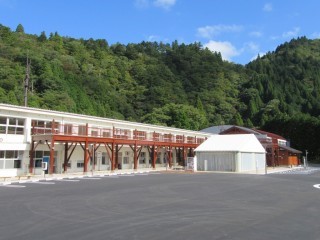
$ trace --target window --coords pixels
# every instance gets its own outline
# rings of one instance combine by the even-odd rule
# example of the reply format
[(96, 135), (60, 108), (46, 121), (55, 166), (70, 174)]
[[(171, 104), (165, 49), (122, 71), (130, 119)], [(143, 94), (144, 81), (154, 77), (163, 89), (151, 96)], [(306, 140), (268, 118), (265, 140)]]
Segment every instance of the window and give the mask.
[(164, 134), (163, 139), (164, 142), (171, 142), (172, 135), (170, 134)]
[(35, 162), (35, 168), (41, 168), (42, 166), (42, 159), (36, 159)]
[(139, 140), (145, 140), (146, 138), (146, 132), (142, 131), (137, 131), (137, 130), (133, 133), (135, 134), (135, 138)]
[(156, 163), (158, 164), (162, 163), (160, 161), (161, 156), (161, 152), (158, 152), (157, 155)]
[(185, 140), (184, 139), (183, 135), (177, 135), (176, 137), (176, 141), (177, 143), (181, 143)]
[(52, 126), (52, 121), (34, 120), (32, 120), (32, 125), (34, 128), (34, 134), (48, 134), (52, 133), (52, 127), (54, 127), (54, 131), (55, 133), (59, 133), (59, 123), (57, 122), (54, 123), (54, 126)]
[(6, 125), (7, 123), (7, 118), (5, 117), (0, 117), (0, 124), (2, 125)]
[(139, 164), (145, 164), (146, 154), (145, 152), (141, 152), (139, 158)]
[(83, 160), (79, 160), (78, 162), (77, 160), (77, 168), (83, 168), (84, 166), (84, 161)]
[(72, 124), (65, 124), (64, 129), (64, 134), (71, 135), (72, 135)]
[(130, 157), (127, 156), (123, 157), (123, 164), (129, 164), (129, 158)]
[(21, 160), (14, 160), (14, 168), (21, 168)]
[(102, 134), (103, 134), (103, 137), (111, 137), (111, 132), (109, 131), (104, 130)]
[(0, 117), (0, 134), (12, 134), (23, 135), (24, 133), (24, 119), (16, 118), (12, 118)]
[(98, 136), (98, 131), (93, 131), (92, 129), (91, 134), (91, 136)]
[(7, 159), (17, 158), (18, 156), (18, 151), (11, 150), (7, 150), (5, 156), (6, 160)]
[(78, 126), (78, 135), (86, 135), (86, 126), (85, 125), (82, 125)]
[(108, 157), (106, 152), (102, 152), (101, 164), (104, 165), (108, 165), (109, 159), (109, 157)]
[(5, 134), (6, 132), (6, 126), (1, 126), (0, 124), (0, 134)]
[(23, 162), (19, 159), (23, 157), (23, 151), (13, 150), (6, 150), (4, 151), (0, 151), (0, 159), (3, 159), (1, 160), (0, 161), (0, 169), (6, 168), (5, 169), (21, 168), (21, 162)]

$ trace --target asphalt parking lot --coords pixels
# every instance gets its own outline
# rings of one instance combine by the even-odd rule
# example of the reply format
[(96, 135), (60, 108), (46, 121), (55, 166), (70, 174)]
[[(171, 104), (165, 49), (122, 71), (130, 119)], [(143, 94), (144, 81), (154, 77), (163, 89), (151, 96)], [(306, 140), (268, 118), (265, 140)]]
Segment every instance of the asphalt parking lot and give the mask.
[(257, 175), (205, 173), (199, 174), (176, 174), (172, 173), (127, 175), (106, 177), (98, 177), (14, 184), (6, 186), (0, 186), (0, 239), (10, 240), (17, 239), (29, 240), (40, 239), (46, 240), (61, 239), (93, 240), (100, 239), (135, 239), (139, 240), (172, 239), (197, 240), (214, 239), (320, 239), (320, 189), (313, 186), (320, 183), (320, 171), (308, 174), (291, 174)]

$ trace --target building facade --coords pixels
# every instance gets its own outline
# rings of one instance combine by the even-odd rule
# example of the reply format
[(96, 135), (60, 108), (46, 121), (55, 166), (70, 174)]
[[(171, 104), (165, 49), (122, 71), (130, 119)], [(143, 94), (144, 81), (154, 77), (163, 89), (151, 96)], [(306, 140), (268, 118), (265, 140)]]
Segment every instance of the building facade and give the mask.
[(74, 172), (105, 171), (113, 171), (119, 169), (128, 169), (137, 170), (143, 168), (153, 169), (178, 165), (184, 166), (187, 157), (193, 157), (195, 148), (208, 138), (211, 134), (207, 133), (126, 121), (47, 110), (4, 104), (0, 104), (0, 176), (19, 176), (29, 174), (42, 174), (44, 163), (47, 163), (47, 174)]

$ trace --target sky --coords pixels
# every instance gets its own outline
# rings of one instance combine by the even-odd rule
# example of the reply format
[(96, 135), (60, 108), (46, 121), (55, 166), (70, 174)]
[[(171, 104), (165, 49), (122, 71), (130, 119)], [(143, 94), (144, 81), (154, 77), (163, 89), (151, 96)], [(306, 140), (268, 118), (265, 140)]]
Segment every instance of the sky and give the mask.
[(196, 42), (200, 42), (202, 46), (221, 53), (224, 60), (245, 65), (257, 57), (273, 51), (281, 44), (298, 37), (305, 36), (310, 39), (320, 38), (320, 0), (314, 0), (189, 0), (0, 0), (0, 24), (10, 27), (14, 32), (18, 24), (22, 24), (26, 33), (39, 35), (44, 31), (48, 37), (50, 33), (58, 32), (62, 36), (87, 39), (106, 39), (110, 46), (118, 42), (124, 44), (151, 41), (170, 43), (177, 40), (179, 44), (188, 44)]

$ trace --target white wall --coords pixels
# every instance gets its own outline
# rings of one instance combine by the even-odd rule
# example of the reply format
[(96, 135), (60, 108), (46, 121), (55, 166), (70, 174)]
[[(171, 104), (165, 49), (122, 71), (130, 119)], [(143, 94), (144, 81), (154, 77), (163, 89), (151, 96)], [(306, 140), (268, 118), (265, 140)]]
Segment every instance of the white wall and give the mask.
[(197, 159), (197, 170), (200, 171), (204, 171), (206, 166), (207, 167), (207, 171), (223, 171), (232, 172), (236, 171), (236, 153), (234, 152), (198, 152), (196, 153)]

